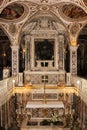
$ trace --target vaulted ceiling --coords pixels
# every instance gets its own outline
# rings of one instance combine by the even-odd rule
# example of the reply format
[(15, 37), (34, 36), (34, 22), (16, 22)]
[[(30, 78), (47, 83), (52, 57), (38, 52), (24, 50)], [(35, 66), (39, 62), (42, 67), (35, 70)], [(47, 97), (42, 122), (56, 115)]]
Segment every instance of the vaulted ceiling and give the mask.
[(20, 35), (22, 28), (32, 20), (30, 19), (32, 19), (39, 16), (46, 16), (46, 15), (51, 17), (55, 20), (62, 23), (61, 24), (65, 27), (69, 34), (70, 40), (72, 45), (76, 45), (77, 44), (76, 41), (79, 34), (82, 29), (87, 23), (87, 4), (86, 0), (50, 0), (0, 0), (0, 24), (1, 26), (4, 30), (8, 36), (12, 44), (15, 44), (15, 38), (17, 42), (20, 39), (18, 39)]
[[(79, 44), (78, 38), (81, 31), (80, 39), (82, 37), (84, 37), (84, 32), (86, 37), (87, 35), (87, 25), (87, 0), (0, 0), (0, 28), (2, 29), (5, 34), (3, 34), (4, 37), (6, 37), (6, 40), (5, 38), (3, 43), (1, 30), (0, 32), (0, 36), (2, 43), (0, 41), (0, 45), (3, 46), (3, 44), (8, 43), (6, 44), (12, 45), (19, 44), (20, 42), (20, 36), (23, 28), (27, 27), (31, 22), (36, 20), (40, 17), (44, 17), (45, 16), (54, 21), (56, 21), (66, 28), (65, 29), (68, 33), (70, 39), (71, 45), (77, 45), (77, 43)], [(82, 28), (86, 27), (85, 28), (85, 29)], [(82, 31), (83, 30), (85, 31)]]
[(0, 8), (1, 6), (0, 10), (1, 14), (0, 12), (0, 20), (4, 21), (6, 22), (16, 20), (13, 22), (18, 22), (22, 21), (21, 22), (25, 19), (27, 20), (29, 17), (29, 16), (37, 14), (37, 13), (39, 14), (43, 13), (41, 14), (53, 13), (58, 17), (64, 22), (65, 20), (68, 24), (68, 22), (75, 22), (73, 21), (77, 22), (78, 21), (76, 20), (81, 21), (87, 20), (87, 1), (85, 0), (72, 0), (74, 1), (68, 0), (13, 0), (15, 1), (11, 0), (0, 0)]

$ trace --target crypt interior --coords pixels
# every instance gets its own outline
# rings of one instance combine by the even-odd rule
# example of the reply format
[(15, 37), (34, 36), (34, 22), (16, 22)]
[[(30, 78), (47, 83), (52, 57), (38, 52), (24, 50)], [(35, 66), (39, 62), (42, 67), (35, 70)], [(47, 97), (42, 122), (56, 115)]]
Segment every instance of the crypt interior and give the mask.
[(0, 0), (0, 130), (45, 130), (87, 130), (87, 1), (85, 0), (28, 0)]

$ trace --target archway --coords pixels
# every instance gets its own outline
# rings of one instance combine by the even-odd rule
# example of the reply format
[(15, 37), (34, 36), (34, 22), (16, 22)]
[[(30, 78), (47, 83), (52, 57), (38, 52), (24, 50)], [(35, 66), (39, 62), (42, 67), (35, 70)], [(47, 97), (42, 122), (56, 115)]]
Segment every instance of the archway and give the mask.
[(78, 45), (77, 56), (77, 64), (78, 68), (77, 73), (79, 76), (87, 77), (87, 30), (86, 32), (87, 28), (87, 24), (81, 31), (78, 37), (78, 42), (77, 40)]
[(8, 37), (0, 27), (0, 79), (2, 79), (3, 75), (3, 69), (6, 67), (10, 69), (10, 73), (11, 71), (11, 51), (10, 42)]
[[(45, 15), (43, 16), (43, 15), (39, 16), (38, 15), (31, 19), (30, 21), (26, 22), (26, 24), (24, 25), (24, 27), (22, 28), (22, 31), (21, 31), (21, 40), (20, 40), (20, 54), (19, 55), (20, 55), (20, 63), (19, 64), (21, 64), (21, 65), (19, 69), (22, 72), (24, 71), (25, 68), (25, 63), (24, 63), (25, 57), (24, 57), (25, 55), (24, 54), (25, 54), (25, 51), (29, 50), (29, 48), (27, 48), (27, 50), (25, 50), (25, 46), (27, 46), (25, 45), (26, 43), (25, 43), (26, 42), (25, 39), (27, 39), (28, 38), (29, 41), (27, 42), (27, 44), (31, 44), (29, 43), (30, 42), (29, 36), (31, 37), (33, 35), (34, 36), (34, 39), (33, 39), (36, 44), (34, 45), (34, 48), (35, 50), (34, 51), (35, 51), (35, 55), (33, 56), (35, 58), (35, 60), (38, 60), (38, 58), (37, 57), (39, 57), (39, 59), (43, 60), (44, 59), (44, 60), (53, 60), (54, 59), (54, 53), (56, 52), (52, 48), (54, 47), (55, 48), (56, 45), (58, 42), (61, 42), (63, 40), (64, 43), (63, 43), (63, 48), (62, 48), (63, 50), (60, 51), (60, 52), (57, 53), (61, 53), (61, 51), (63, 51), (63, 55), (62, 54), (60, 54), (61, 56), (60, 57), (63, 57), (63, 61), (64, 63), (63, 66), (65, 67), (63, 69), (66, 70), (67, 72), (69, 72), (69, 38), (68, 38), (68, 34), (66, 29), (62, 23), (62, 22), (57, 19), (54, 18), (53, 16), (50, 15)], [(48, 44), (48, 46), (45, 46), (45, 47), (48, 47), (49, 49), (46, 48), (46, 50), (44, 51), (44, 49), (42, 49), (42, 52), (40, 47), (42, 47), (42, 48), (44, 47), (43, 43), (44, 44), (44, 41), (47, 41), (47, 43), (49, 43), (50, 42), (50, 44)], [(60, 35), (62, 35), (64, 39), (61, 39), (61, 41), (59, 41), (59, 37), (60, 37)], [(50, 58), (47, 57), (48, 56), (48, 51), (47, 50), (49, 50), (50, 53), (51, 55), (50, 55)], [(56, 64), (59, 64), (59, 61), (57, 57), (57, 61), (56, 61)], [(56, 36), (54, 36), (54, 38), (51, 38), (51, 35), (56, 35)], [(40, 53), (40, 56), (38, 56), (39, 54), (37, 54), (37, 50), (40, 50), (40, 51), (38, 51), (38, 53)], [(61, 46), (61, 43), (59, 43), (60, 44), (59, 47), (61, 48), (62, 46)], [(32, 61), (35, 62), (35, 65), (38, 64), (36, 63), (37, 61)], [(29, 57), (29, 54), (28, 53), (26, 57)], [(52, 43), (56, 41), (56, 44), (54, 45), (54, 43)], [(44, 67), (46, 67), (48, 63), (47, 63), (46, 66), (44, 65)], [(40, 44), (43, 45), (43, 46), (40, 46)], [(38, 33), (38, 34), (35, 34), (35, 33)], [(42, 36), (39, 36), (39, 35), (42, 35)], [(30, 57), (32, 54), (30, 54)], [(43, 57), (41, 57), (41, 54)], [(52, 64), (55, 64), (55, 63), (52, 63)], [(28, 45), (29, 47), (30, 45)], [(50, 47), (50, 45), (52, 46)], [(51, 51), (53, 52), (51, 53)], [(44, 53), (43, 55), (42, 53)], [(43, 63), (41, 63), (43, 65)], [(39, 34), (42, 33), (42, 34)], [(27, 38), (24, 38), (27, 37)], [(56, 32), (54, 33), (54, 32)], [(36, 35), (38, 35), (36, 36)], [(38, 47), (37, 46), (38, 45)], [(38, 49), (38, 48), (40, 48)], [(46, 51), (46, 53), (45, 52)], [(46, 54), (46, 56), (45, 55)], [(35, 36), (34, 35), (35, 35)], [(50, 36), (49, 35), (50, 35)], [(58, 37), (59, 36), (59, 37)], [(56, 38), (55, 38), (56, 37)], [(50, 50), (49, 49), (50, 49)], [(59, 55), (59, 54), (58, 54)], [(30, 59), (29, 59), (30, 60)], [(27, 61), (28, 62), (28, 61)], [(41, 61), (42, 62), (42, 61)], [(61, 62), (60, 62), (61, 63)], [(21, 64), (22, 63), (22, 64)], [(68, 66), (67, 65), (68, 65)], [(59, 69), (59, 68), (58, 69)]]

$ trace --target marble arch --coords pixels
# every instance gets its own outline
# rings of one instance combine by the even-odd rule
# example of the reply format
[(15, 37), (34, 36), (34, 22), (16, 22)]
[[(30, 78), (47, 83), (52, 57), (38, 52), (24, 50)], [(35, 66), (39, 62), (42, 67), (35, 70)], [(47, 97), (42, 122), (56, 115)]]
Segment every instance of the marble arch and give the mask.
[[(22, 31), (25, 38), (25, 83), (37, 84), (41, 84), (43, 76), (45, 76), (49, 78), (51, 74), (52, 79), (51, 77), (48, 81), (48, 85), (51, 84), (56, 84), (62, 81), (63, 82), (65, 82), (65, 76), (64, 63), (63, 59), (64, 55), (64, 51), (63, 50), (65, 45), (64, 45), (66, 30), (62, 24), (61, 26), (61, 23), (54, 20), (49, 16), (46, 16), (42, 15), (40, 16), (35, 18), (28, 24), (22, 28)], [(43, 61), (43, 57), (39, 57), (41, 58), (39, 60), (35, 51), (35, 47), (36, 49), (37, 45), (41, 45), (39, 43), (46, 45), (44, 39), (48, 41), (49, 48), (50, 46), (50, 42), (51, 43), (54, 49), (50, 60), (48, 58), (47, 60), (47, 56), (48, 52), (40, 52), (45, 54), (46, 53), (46, 57), (45, 56)], [(51, 48), (48, 49), (50, 50)], [(48, 46), (44, 46), (46, 47)], [(60, 50), (61, 48), (61, 52)]]
[[(82, 8), (85, 12), (85, 13), (87, 12), (87, 8), (85, 4), (83, 4), (83, 1), (79, 0), (80, 1), (74, 0), (75, 1), (68, 0), (64, 1), (66, 0), (57, 0), (59, 1), (53, 0), (37, 0), (35, 1), (31, 0), (33, 1), (29, 0), (27, 1), (19, 0), (21, 1), (17, 0), (12, 1), (6, 0), (4, 0), (1, 5), (0, 12), (4, 9), (5, 6), (6, 8), (6, 5), (9, 5), (13, 3), (21, 3), (21, 5), (25, 5), (22, 7), (26, 7), (23, 9), (25, 10), (25, 14), (20, 18), (16, 20), (15, 21), (14, 25), (16, 29), (14, 33), (9, 30), (10, 24), (11, 26), (12, 21), (10, 19), (9, 21), (7, 20), (0, 19), (0, 22), (1, 26), (5, 28), (6, 29), (11, 40), (11, 45), (12, 43), (13, 48), (16, 48), (13, 46), (17, 46), (15, 47), (19, 48), (19, 39), (22, 27), (26, 24), (27, 20), (32, 18), (32, 17), (36, 15), (40, 12), (45, 15), (49, 13), (50, 11), (50, 14), (53, 14), (53, 16), (60, 19), (68, 32), (69, 39), (70, 43), (70, 46), (75, 46), (70, 48), (76, 48), (77, 42), (78, 31), (87, 23), (87, 19), (83, 20), (84, 19), (80, 20), (79, 19), (76, 21), (69, 20), (69, 19), (62, 16), (62, 13), (59, 13), (60, 7), (62, 3), (67, 4), (73, 4)], [(73, 24), (75, 24), (75, 22), (79, 25), (79, 29), (78, 30), (75, 34), (74, 36), (72, 33), (71, 33), (73, 29)], [(15, 69), (17, 73), (14, 74), (17, 74), (19, 70), (15, 68)], [(18, 56), (18, 52), (17, 50), (17, 54)], [(19, 61), (14, 61), (17, 62)], [(72, 71), (72, 66), (71, 69)], [(71, 62), (72, 64), (72, 61)]]

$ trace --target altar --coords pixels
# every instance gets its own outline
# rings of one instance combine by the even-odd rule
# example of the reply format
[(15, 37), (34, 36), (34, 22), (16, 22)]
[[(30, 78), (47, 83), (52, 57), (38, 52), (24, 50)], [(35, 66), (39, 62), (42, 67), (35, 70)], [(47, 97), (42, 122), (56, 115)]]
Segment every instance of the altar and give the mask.
[(26, 108), (27, 112), (31, 117), (31, 119), (40, 119), (38, 118), (43, 119), (47, 119), (51, 118), (53, 113), (55, 113), (57, 115), (62, 116), (64, 113), (64, 105), (62, 101), (53, 101), (55, 102), (51, 101), (46, 101), (48, 102), (44, 101), (40, 102), (41, 101), (34, 102), (36, 101), (32, 102), (28, 102), (26, 105)]
[[(27, 121), (29, 120), (25, 119), (22, 124), (21, 127), (21, 129), (19, 130), (45, 130), (43, 129), (48, 130), (70, 130), (70, 128), (66, 128), (59, 126), (49, 125), (51, 126), (46, 125), (48, 126), (42, 126), (39, 124), (41, 123), (37, 123), (34, 125), (30, 125), (26, 124), (29, 122)], [(36, 122), (34, 119), (33, 122)], [(37, 121), (38, 122), (38, 119)], [(40, 119), (39, 121), (40, 122)]]
[[(25, 35), (25, 64), (24, 79), (24, 83), (27, 84), (37, 85), (38, 84), (40, 85), (45, 81), (47, 85), (56, 85), (60, 83), (65, 83), (65, 72), (64, 65), (65, 67), (64, 56), (65, 58), (64, 49), (64, 41), (65, 41), (63, 32), (62, 30), (61, 34), (57, 32), (59, 31), (57, 30), (55, 30), (55, 23), (52, 21), (50, 21), (50, 27), (52, 28), (49, 28), (49, 19), (47, 18), (45, 18), (45, 20), (41, 18), (40, 21), (40, 23), (39, 24), (37, 20), (36, 23), (36, 27), (30, 32)], [(60, 25), (59, 24), (58, 28), (60, 27), (60, 29), (61, 29)], [(39, 29), (39, 31), (35, 31), (38, 30)], [(44, 26), (43, 24), (44, 22)], [(39, 26), (40, 28), (38, 28)]]
[(55, 102), (45, 102), (47, 103), (41, 102), (27, 102), (26, 107), (26, 109), (35, 108), (64, 108), (64, 105), (62, 101), (55, 101), (57, 102), (53, 101)]

